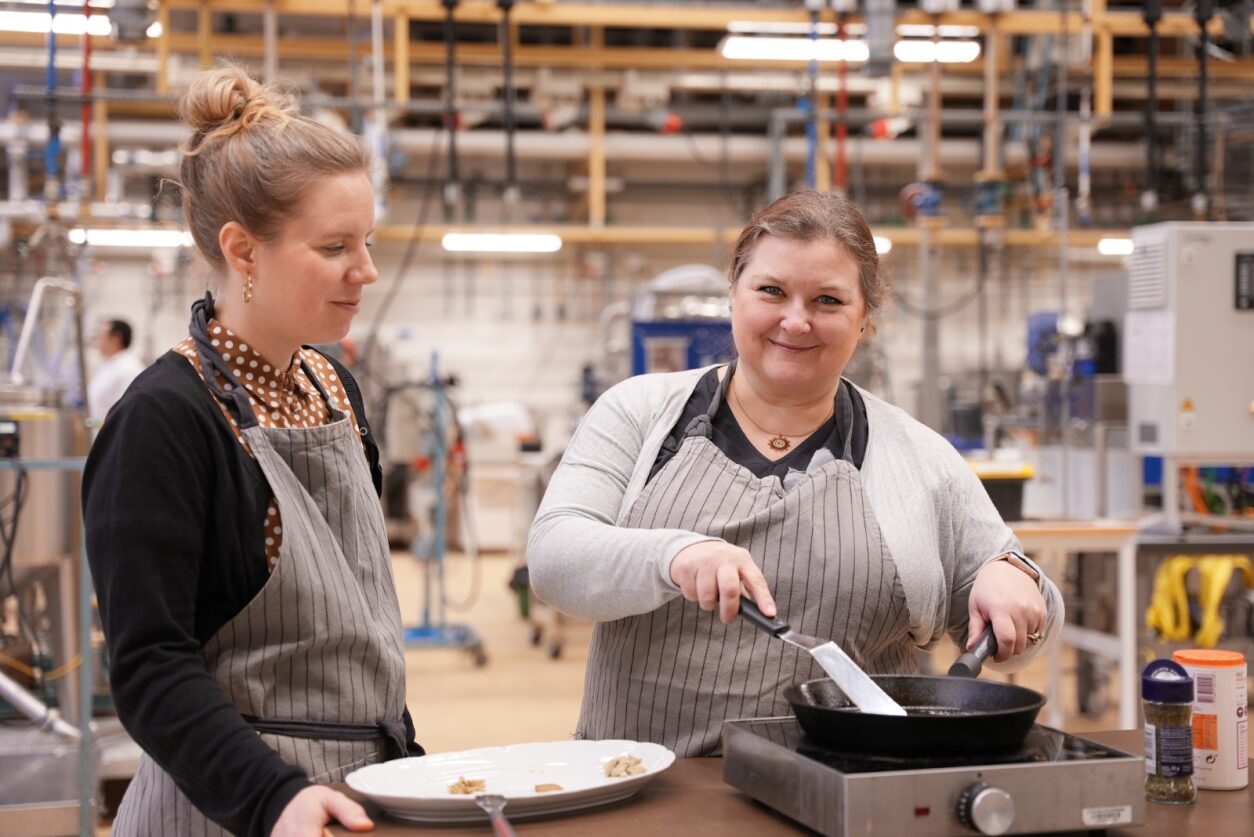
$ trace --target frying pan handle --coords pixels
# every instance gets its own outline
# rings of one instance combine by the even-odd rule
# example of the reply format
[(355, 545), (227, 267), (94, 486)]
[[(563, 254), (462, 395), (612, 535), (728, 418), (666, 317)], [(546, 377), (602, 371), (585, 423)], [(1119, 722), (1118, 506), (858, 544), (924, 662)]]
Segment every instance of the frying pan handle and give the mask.
[(988, 657), (996, 653), (997, 647), (997, 642), (991, 627), (987, 627), (979, 637), (971, 650), (961, 655), (948, 671), (949, 676), (976, 678), (981, 673), (983, 661)]
[(771, 619), (764, 614), (752, 600), (743, 595), (740, 598), (739, 615), (759, 628), (769, 634), (776, 637), (790, 630), (790, 626), (785, 623)]

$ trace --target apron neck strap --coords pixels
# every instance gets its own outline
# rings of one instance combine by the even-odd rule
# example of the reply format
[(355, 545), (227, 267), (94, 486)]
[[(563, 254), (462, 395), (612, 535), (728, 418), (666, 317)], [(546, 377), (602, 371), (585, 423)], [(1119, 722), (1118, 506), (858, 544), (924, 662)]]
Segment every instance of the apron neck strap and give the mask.
[[(203, 378), (210, 390), (235, 416), (241, 430), (259, 425), (246, 391), (216, 348), (212, 344), (208, 323), (214, 316), (214, 301), (211, 293), (207, 292), (204, 298), (193, 303), (189, 332), (195, 344)], [(229, 383), (229, 390), (218, 384), (214, 371), (218, 371)]]

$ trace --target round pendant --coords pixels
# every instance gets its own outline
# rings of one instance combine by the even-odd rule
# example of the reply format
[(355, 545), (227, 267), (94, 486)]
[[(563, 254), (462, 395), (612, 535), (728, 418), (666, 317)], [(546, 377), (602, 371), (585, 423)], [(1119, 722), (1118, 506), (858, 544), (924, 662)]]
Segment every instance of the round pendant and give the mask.
[(789, 440), (782, 436), (777, 435), (769, 439), (768, 443), (771, 448), (778, 451), (787, 451), (791, 446)]

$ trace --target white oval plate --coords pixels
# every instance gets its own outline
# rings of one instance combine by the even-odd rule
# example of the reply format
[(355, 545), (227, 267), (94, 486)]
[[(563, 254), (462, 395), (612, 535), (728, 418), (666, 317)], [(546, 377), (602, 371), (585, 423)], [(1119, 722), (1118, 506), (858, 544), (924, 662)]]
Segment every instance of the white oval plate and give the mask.
[[(472, 795), (451, 794), (447, 789), (461, 777), (486, 781), (484, 793), (499, 794), (509, 800), (504, 813), (511, 819), (546, 815), (612, 803), (632, 796), (675, 761), (674, 753), (661, 745), (625, 740), (575, 740), (500, 746), (395, 760), (358, 769), (345, 778), (348, 785), (380, 806), (389, 815), (404, 820), (433, 823), (479, 822), (487, 818)], [(603, 765), (611, 759), (623, 755), (637, 756), (647, 772), (624, 778), (606, 778)], [(538, 784), (558, 784), (562, 791), (535, 792)]]

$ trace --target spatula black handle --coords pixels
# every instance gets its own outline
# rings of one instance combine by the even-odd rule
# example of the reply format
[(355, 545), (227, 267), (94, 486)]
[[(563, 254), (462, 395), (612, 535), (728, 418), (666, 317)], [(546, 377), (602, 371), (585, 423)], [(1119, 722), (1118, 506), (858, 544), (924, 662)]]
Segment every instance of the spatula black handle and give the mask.
[(759, 628), (769, 634), (776, 637), (790, 630), (790, 625), (767, 617), (752, 600), (742, 595), (740, 599), (739, 615)]
[(996, 653), (997, 647), (997, 641), (991, 627), (987, 627), (977, 640), (971, 650), (961, 655), (948, 671), (949, 676), (967, 677), (972, 678), (978, 677), (982, 669), (982, 664), (986, 658)]

